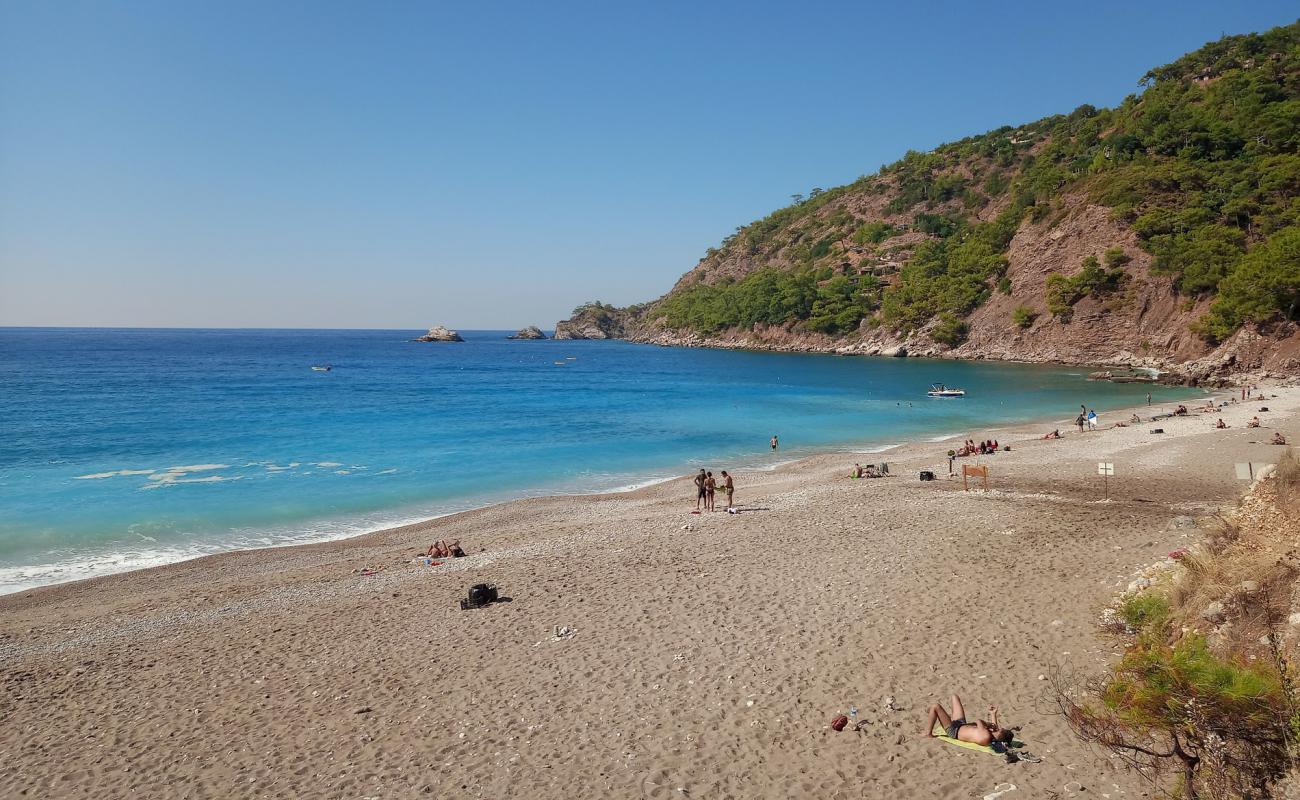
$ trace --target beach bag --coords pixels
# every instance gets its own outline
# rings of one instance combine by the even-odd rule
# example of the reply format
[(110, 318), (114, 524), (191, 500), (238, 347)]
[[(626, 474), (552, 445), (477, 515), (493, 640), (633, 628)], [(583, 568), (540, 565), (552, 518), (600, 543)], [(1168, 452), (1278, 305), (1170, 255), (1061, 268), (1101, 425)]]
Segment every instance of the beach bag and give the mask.
[(924, 482), (925, 481), (931, 481), (935, 480), (935, 476), (933, 471), (927, 470), (922, 470), (919, 474), (919, 479)]
[(484, 584), (473, 585), (469, 590), (467, 599), (461, 601), (461, 609), (465, 609), (482, 607), (497, 601), (499, 596), (497, 587), (493, 584)]

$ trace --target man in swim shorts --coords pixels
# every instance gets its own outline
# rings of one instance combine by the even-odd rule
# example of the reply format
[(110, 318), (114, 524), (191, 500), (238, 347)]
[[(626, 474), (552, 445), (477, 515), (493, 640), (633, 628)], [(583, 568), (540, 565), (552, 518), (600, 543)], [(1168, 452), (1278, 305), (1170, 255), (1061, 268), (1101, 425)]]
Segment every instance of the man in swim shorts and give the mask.
[(706, 473), (704, 469), (700, 469), (694, 479), (694, 483), (697, 490), (697, 510), (699, 510), (706, 497), (706, 489), (705, 487)]
[(777, 435), (772, 435), (770, 442), (770, 446), (772, 451), (776, 451), (778, 448), (778, 444), (779, 444)]
[(722, 483), (722, 488), (726, 498), (726, 506), (727, 510), (733, 509), (734, 485), (733, 477), (725, 470), (721, 471)]
[(951, 715), (937, 703), (929, 707), (924, 737), (934, 737), (933, 729), (936, 721), (942, 725), (945, 735), (950, 738), (983, 746), (989, 746), (995, 741), (1004, 746), (1010, 744), (1014, 737), (1014, 731), (1000, 726), (998, 722), (998, 711), (996, 706), (989, 706), (990, 720), (966, 721), (964, 708), (959, 697), (954, 694), (951, 698), (952, 711)]

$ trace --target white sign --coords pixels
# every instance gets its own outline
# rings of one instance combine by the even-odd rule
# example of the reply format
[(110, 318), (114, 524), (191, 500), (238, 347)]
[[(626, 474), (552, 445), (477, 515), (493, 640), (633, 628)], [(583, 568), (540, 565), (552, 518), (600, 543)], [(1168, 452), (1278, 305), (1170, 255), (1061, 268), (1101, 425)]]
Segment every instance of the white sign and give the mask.
[[(1257, 471), (1254, 466), (1253, 462), (1249, 463), (1239, 463), (1235, 464), (1236, 477), (1241, 480), (1253, 480)], [(1261, 468), (1267, 464), (1260, 464)]]
[(1113, 476), (1115, 473), (1114, 464), (1110, 462), (1098, 462), (1098, 474), (1104, 476)]

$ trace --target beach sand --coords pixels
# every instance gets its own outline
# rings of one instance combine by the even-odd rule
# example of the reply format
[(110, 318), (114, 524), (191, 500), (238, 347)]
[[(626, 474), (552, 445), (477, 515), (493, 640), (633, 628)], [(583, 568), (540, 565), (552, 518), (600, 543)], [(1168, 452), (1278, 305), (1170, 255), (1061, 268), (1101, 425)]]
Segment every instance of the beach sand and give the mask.
[[(739, 514), (695, 514), (690, 477), (621, 494), (522, 500), (341, 542), (238, 553), (0, 597), (0, 786), (5, 797), (531, 798), (980, 797), (1015, 786), (1000, 799), (1078, 796), (1120, 798), (1154, 794), (1144, 780), (1076, 742), (1046, 696), (1053, 671), (1095, 675), (1115, 654), (1095, 624), (1101, 609), (1139, 570), (1202, 535), (1185, 517), (1207, 521), (1245, 490), (1232, 464), (1275, 461), (1283, 449), (1266, 443), (1276, 429), (1300, 437), (1300, 389), (1266, 388), (1269, 401), (1233, 405), (1221, 412), (1084, 434), (1062, 422), (1063, 441), (1038, 440), (1054, 423), (969, 433), (971, 438), (996, 438), (1014, 450), (958, 463), (988, 464), (990, 493), (968, 492), (946, 475), (948, 442), (907, 445), (880, 455), (826, 455), (736, 476)], [(994, 702), (1042, 763), (1016, 763), (919, 736), (925, 708), (960, 693), (972, 717)], [(414, 556), (436, 538), (460, 538), (471, 556), (430, 568)], [(511, 601), (470, 612), (457, 606), (471, 583), (494, 582)], [(845, 477), (855, 460), (888, 460), (895, 478), (853, 481)], [(864, 730), (833, 733), (828, 723), (854, 705)], [(1116, 464), (1107, 500), (1096, 462)], [(1261, 431), (1243, 427), (1263, 404)], [(920, 483), (917, 472), (928, 467), (941, 479)], [(554, 626), (571, 626), (576, 634), (555, 640)], [(1218, 415), (1233, 427), (1212, 429)]]

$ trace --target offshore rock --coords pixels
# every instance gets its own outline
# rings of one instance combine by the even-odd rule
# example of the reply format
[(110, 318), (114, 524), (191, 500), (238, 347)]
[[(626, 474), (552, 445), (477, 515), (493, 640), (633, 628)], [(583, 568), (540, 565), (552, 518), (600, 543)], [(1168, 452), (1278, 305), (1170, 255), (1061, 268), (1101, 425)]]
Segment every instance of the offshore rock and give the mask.
[(547, 338), (543, 332), (536, 326), (527, 326), (506, 338), (514, 340), (542, 340)]
[(449, 329), (444, 326), (438, 325), (430, 328), (426, 334), (413, 340), (419, 342), (463, 342), (464, 340), (458, 332)]

